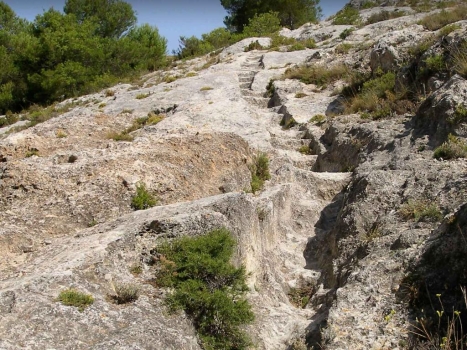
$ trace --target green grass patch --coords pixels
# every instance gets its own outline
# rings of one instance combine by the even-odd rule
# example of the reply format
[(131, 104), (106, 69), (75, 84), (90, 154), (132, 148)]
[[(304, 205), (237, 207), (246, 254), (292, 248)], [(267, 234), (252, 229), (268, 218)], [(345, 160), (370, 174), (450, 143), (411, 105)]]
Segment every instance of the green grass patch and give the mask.
[(302, 92), (298, 92), (295, 94), (295, 98), (303, 98), (308, 96), (308, 95)]
[(203, 87), (199, 90), (202, 91), (208, 91), (213, 90), (213, 88), (209, 86), (204, 86), (206, 87)]
[(136, 192), (131, 201), (131, 207), (135, 210), (144, 210), (152, 207), (156, 205), (157, 203), (157, 199), (153, 194), (148, 191), (145, 184), (144, 183), (140, 183), (136, 185)]
[(150, 93), (141, 93), (137, 95), (134, 97), (137, 99), (144, 99), (150, 96)]
[(165, 243), (156, 249), (161, 258), (159, 268), (156, 277), (157, 284), (162, 287), (169, 287), (171, 291), (165, 301), (170, 311), (175, 312), (182, 309), (191, 320), (198, 334), (204, 349), (215, 349), (238, 350), (248, 349), (251, 344), (249, 337), (243, 330), (243, 326), (252, 322), (254, 318), (251, 306), (245, 298), (245, 294), (248, 289), (246, 283), (247, 275), (243, 266), (238, 268), (230, 263), (235, 249), (236, 243), (230, 232), (225, 229), (218, 229), (201, 236), (195, 237), (182, 237)]
[(94, 298), (90, 295), (85, 294), (74, 289), (68, 289), (60, 292), (58, 299), (63, 305), (78, 307), (79, 311), (83, 311), (83, 310), (94, 302)]
[(309, 123), (320, 124), (324, 123), (326, 120), (326, 116), (321, 114), (316, 114), (318, 115), (314, 115), (311, 119), (310, 117)]

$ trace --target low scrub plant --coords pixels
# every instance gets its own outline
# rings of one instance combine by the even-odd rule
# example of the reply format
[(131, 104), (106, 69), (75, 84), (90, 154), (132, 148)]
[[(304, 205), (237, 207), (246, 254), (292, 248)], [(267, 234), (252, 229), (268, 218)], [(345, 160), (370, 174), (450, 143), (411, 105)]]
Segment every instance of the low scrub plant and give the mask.
[(373, 24), (379, 22), (388, 20), (401, 17), (406, 15), (406, 11), (388, 11), (384, 10), (382, 11), (374, 14), (369, 17), (366, 22), (366, 25)]
[(467, 5), (461, 5), (454, 9), (448, 10), (444, 10), (438, 13), (432, 14), (425, 17), (418, 23), (422, 25), (427, 29), (433, 31), (437, 30), (449, 24), (457, 22), (463, 20), (467, 19)]
[(306, 155), (310, 155), (312, 154), (312, 150), (311, 150), (309, 145), (303, 145), (297, 150), (302, 154)]
[(308, 95), (302, 92), (298, 92), (295, 94), (295, 98), (303, 98), (308, 96)]
[(130, 283), (115, 283), (113, 286), (114, 294), (110, 295), (111, 300), (117, 304), (124, 304), (136, 301), (138, 299), (140, 290), (139, 291), (139, 287), (134, 284)]
[(316, 114), (318, 115), (315, 115), (311, 118), (310, 118), (309, 122), (311, 123), (320, 124), (324, 123), (326, 120), (326, 116), (321, 114)]
[(457, 47), (453, 48), (450, 53), (452, 57), (453, 65), (454, 72), (460, 75), (465, 78), (467, 78), (467, 42), (463, 42), (462, 44)]
[(259, 42), (258, 40), (252, 42), (246, 47), (245, 47), (244, 51), (247, 52), (255, 50), (263, 50), (264, 48)]
[(139, 99), (144, 99), (150, 96), (150, 93), (141, 93), (135, 96), (137, 97), (134, 98)]
[(441, 220), (443, 216), (438, 206), (434, 203), (430, 203), (425, 200), (410, 200), (400, 207), (399, 213), (404, 220), (426, 221), (437, 222)]
[(254, 161), (250, 168), (251, 173), (252, 177), (251, 184), (251, 189), (253, 193), (262, 190), (265, 181), (271, 178), (269, 170), (269, 159), (265, 153), (260, 153), (255, 156)]
[(209, 86), (205, 86), (201, 88), (200, 91), (206, 91), (213, 90), (213, 88)]
[(249, 337), (243, 330), (243, 326), (252, 322), (254, 318), (251, 306), (245, 298), (245, 294), (248, 289), (246, 283), (247, 275), (243, 266), (235, 267), (230, 262), (233, 255), (236, 243), (230, 232), (225, 229), (218, 229), (197, 237), (184, 237), (169, 241), (156, 248), (157, 252), (161, 257), (158, 271), (156, 275), (157, 286), (171, 288), (165, 302), (172, 313), (182, 309), (192, 321), (204, 349), (215, 349), (238, 350), (248, 349), (251, 344)]
[(284, 116), (281, 121), (280, 124), (284, 129), (289, 129), (297, 125), (298, 124), (296, 120), (292, 117), (286, 117)]
[(341, 43), (335, 47), (335, 52), (339, 54), (346, 54), (352, 49), (353, 45), (348, 43)]
[(451, 134), (449, 134), (447, 140), (441, 146), (437, 147), (434, 151), (434, 158), (438, 159), (442, 158), (443, 159), (450, 160), (448, 159), (467, 158), (467, 143), (466, 141)]
[(339, 36), (340, 38), (344, 40), (345, 39), (350, 35), (353, 33), (354, 29), (355, 28), (348, 28), (344, 30)]
[(115, 141), (119, 142), (123, 141), (128, 142), (132, 142), (134, 139), (134, 137), (126, 132), (125, 131), (121, 132), (112, 131), (108, 133), (107, 133), (106, 137), (109, 139), (113, 139)]
[(349, 74), (349, 70), (346, 66), (342, 64), (338, 64), (331, 67), (326, 67), (319, 65), (302, 65), (295, 68), (290, 68), (286, 70), (283, 76), (283, 79), (296, 79), (306, 84), (314, 84), (321, 87), (330, 83), (346, 78)]
[(144, 183), (140, 183), (136, 185), (136, 194), (132, 197), (131, 206), (134, 210), (142, 210), (150, 208), (156, 205), (157, 204), (157, 200), (155, 196), (147, 190), (146, 186)]
[(83, 311), (83, 310), (94, 302), (94, 298), (90, 295), (80, 292), (74, 289), (67, 289), (62, 291), (61, 291), (58, 297), (58, 301), (59, 301), (64, 305), (78, 307), (79, 311)]

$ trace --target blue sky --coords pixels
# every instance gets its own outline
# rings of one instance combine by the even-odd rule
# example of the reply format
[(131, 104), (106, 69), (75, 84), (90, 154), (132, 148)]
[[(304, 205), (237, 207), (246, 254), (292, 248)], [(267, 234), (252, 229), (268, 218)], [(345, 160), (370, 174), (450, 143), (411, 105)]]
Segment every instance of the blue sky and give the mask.
[[(206, 33), (216, 28), (223, 26), (223, 20), (226, 15), (224, 8), (220, 4), (220, 0), (126, 0), (131, 3), (137, 14), (139, 24), (146, 23), (157, 26), (161, 35), (167, 38), (169, 53), (174, 49), (178, 48), (178, 40), (180, 36), (190, 36), (194, 35), (200, 37), (201, 33)], [(66, 0), (4, 0), (16, 13), (20, 17), (33, 20), (35, 16), (52, 7), (57, 10), (62, 11)], [(321, 0), (321, 5), (325, 17), (335, 13), (346, 4), (349, 0)]]

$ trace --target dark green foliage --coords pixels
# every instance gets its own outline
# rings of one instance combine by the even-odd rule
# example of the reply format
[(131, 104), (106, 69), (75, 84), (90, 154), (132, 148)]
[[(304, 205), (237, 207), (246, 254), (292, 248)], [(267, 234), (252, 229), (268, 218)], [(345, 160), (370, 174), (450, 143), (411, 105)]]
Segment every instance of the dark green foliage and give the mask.
[(118, 38), (137, 23), (136, 15), (130, 4), (121, 0), (67, 0), (64, 9), (65, 14), (74, 14), (80, 24), (86, 21), (91, 20), (97, 24), (96, 32), (97, 32), (99, 36), (106, 38)]
[(117, 82), (123, 78), (128, 78), (144, 71), (156, 69), (165, 63), (166, 40), (159, 35), (157, 28), (146, 25), (134, 28), (135, 18), (131, 5), (119, 0), (69, 0), (65, 6), (65, 14), (51, 9), (37, 16), (32, 23), (19, 19), (4, 2), (0, 2), (0, 67), (0, 115), (8, 110), (19, 111), (33, 104), (45, 105), (58, 100), (96, 91)]
[(351, 35), (351, 33), (355, 30), (352, 28), (348, 28), (344, 30), (339, 36), (340, 38), (344, 40), (345, 39), (350, 35)]
[(156, 205), (157, 204), (157, 200), (147, 189), (145, 183), (141, 183), (136, 185), (136, 193), (133, 197), (132, 200), (131, 205), (134, 210), (142, 210), (150, 208)]
[(227, 11), (228, 15), (224, 22), (228, 28), (241, 33), (255, 15), (259, 15), (270, 12), (277, 12), (282, 26), (286, 26), (292, 29), (296, 28), (307, 22), (315, 22), (321, 17), (321, 10), (319, 6), (319, 0), (260, 0), (256, 1), (242, 0), (221, 0), (221, 4)]
[(244, 38), (244, 36), (232, 33), (224, 28), (218, 28), (206, 34), (202, 34), (202, 38), (200, 39), (194, 36), (190, 37), (180, 37), (179, 42), (179, 48), (173, 52), (179, 59), (200, 56), (216, 50), (230, 45)]
[(236, 268), (230, 263), (236, 243), (227, 229), (218, 229), (198, 237), (184, 237), (168, 242), (157, 248), (157, 252), (161, 257), (161, 265), (157, 275), (157, 282), (159, 286), (173, 288), (173, 292), (167, 297), (166, 302), (171, 311), (184, 310), (193, 323), (205, 349), (230, 349), (234, 350), (247, 349), (250, 344), (249, 337), (242, 331), (241, 326), (253, 322), (254, 316), (250, 305), (243, 296), (248, 289), (246, 285), (246, 273), (244, 267)]
[(281, 29), (280, 22), (278, 15), (278, 12), (267, 12), (259, 15), (255, 14), (254, 17), (250, 18), (247, 25), (244, 27), (243, 34), (247, 37), (252, 37), (257, 36), (261, 37), (269, 35), (279, 31)]

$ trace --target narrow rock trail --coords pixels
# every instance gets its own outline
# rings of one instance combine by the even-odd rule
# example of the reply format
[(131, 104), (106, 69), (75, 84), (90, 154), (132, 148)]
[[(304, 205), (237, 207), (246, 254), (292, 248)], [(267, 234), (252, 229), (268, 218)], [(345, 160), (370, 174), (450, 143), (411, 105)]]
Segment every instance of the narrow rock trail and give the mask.
[[(263, 326), (260, 330), (260, 337), (264, 342), (264, 349), (282, 349), (296, 337), (303, 336), (305, 329), (309, 333), (319, 329), (322, 319), (316, 315), (312, 308), (303, 308), (291, 305), (287, 299), (287, 294), (301, 288), (309, 288), (318, 294), (309, 302), (319, 309), (320, 304), (325, 301), (326, 292), (316, 284), (320, 276), (320, 271), (312, 268), (317, 265), (305, 260), (304, 253), (308, 242), (314, 235), (315, 226), (321, 216), (321, 212), (350, 180), (350, 173), (316, 173), (311, 170), (318, 156), (299, 152), (300, 147), (307, 147), (310, 141), (305, 139), (306, 131), (300, 129), (299, 125), (288, 128), (281, 126), (284, 116), (279, 113), (280, 107), (268, 108), (269, 98), (264, 97), (266, 92), (253, 90), (255, 76), (264, 68), (263, 60), (265, 52), (253, 51), (241, 65), (242, 71), (238, 73), (239, 85), (243, 98), (248, 102), (253, 113), (268, 119), (267, 130), (271, 136), (270, 143), (273, 150), (266, 150), (270, 158), (272, 178), (259, 198), (264, 208), (275, 201), (270, 198), (277, 190), (286, 188), (290, 201), (284, 213), (279, 214), (279, 231), (277, 249), (271, 253), (275, 268), (280, 265), (280, 274), (275, 276), (277, 286), (272, 294), (277, 296), (275, 302), (264, 302), (271, 297), (260, 292), (259, 299), (255, 304), (260, 306)], [(321, 110), (310, 110), (310, 117), (315, 114), (326, 112)], [(267, 228), (263, 234), (268, 235)]]

